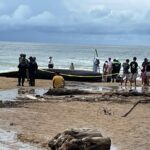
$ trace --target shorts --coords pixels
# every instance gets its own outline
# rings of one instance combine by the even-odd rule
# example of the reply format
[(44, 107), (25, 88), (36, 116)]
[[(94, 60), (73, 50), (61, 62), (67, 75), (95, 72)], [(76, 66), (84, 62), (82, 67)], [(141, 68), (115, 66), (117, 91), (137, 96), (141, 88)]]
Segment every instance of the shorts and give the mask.
[(150, 72), (146, 72), (146, 77), (150, 77)]
[(129, 79), (130, 75), (129, 73), (125, 73), (122, 75), (122, 79), (127, 78), (125, 79)]
[(130, 78), (132, 80), (136, 80), (138, 74), (136, 73), (131, 73)]

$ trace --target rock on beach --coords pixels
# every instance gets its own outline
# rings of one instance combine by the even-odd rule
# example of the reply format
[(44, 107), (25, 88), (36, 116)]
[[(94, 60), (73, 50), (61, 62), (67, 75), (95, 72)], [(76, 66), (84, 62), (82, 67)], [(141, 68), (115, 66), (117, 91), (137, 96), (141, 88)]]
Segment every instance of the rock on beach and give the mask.
[(92, 129), (86, 128), (82, 128), (78, 129), (68, 129), (61, 133), (58, 133), (54, 138), (50, 140), (48, 145), (51, 150), (110, 150), (111, 144), (111, 139), (107, 137), (103, 137), (99, 130)]

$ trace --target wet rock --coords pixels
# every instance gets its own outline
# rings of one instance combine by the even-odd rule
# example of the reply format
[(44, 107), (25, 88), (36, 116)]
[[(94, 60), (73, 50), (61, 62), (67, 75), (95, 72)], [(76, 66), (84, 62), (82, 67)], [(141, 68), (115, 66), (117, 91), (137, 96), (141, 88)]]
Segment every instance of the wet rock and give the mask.
[(62, 133), (58, 133), (54, 138), (49, 141), (48, 145), (51, 150), (110, 150), (111, 145), (111, 141), (110, 138), (105, 138), (101, 135), (100, 131), (91, 129), (87, 129), (84, 128), (80, 129), (74, 129), (66, 130)]
[(64, 88), (54, 89), (51, 88), (47, 91), (49, 92), (47, 92), (43, 95), (53, 95), (57, 96), (68, 95), (74, 95), (87, 94), (91, 94), (91, 92), (77, 89), (68, 89)]
[(16, 124), (12, 122), (11, 121), (10, 126), (15, 126)]

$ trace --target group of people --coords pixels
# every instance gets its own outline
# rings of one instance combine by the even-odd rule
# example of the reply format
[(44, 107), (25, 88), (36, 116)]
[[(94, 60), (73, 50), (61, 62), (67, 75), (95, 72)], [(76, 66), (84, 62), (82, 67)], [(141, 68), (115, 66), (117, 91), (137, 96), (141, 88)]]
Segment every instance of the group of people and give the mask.
[[(54, 68), (54, 64), (52, 58), (52, 57), (51, 55), (48, 59), (48, 67), (49, 69), (53, 69)], [(75, 67), (73, 62), (72, 61), (69, 67), (70, 70), (75, 70)]]
[(35, 79), (38, 67), (36, 60), (36, 57), (34, 57), (30, 56), (29, 59), (26, 59), (26, 54), (20, 54), (19, 61), (18, 69), (19, 67), (18, 76), (18, 86), (24, 86), (25, 79), (27, 76), (27, 80), (29, 81), (29, 86), (35, 86)]
[(106, 60), (103, 66), (103, 78), (104, 82), (110, 82), (112, 80), (113, 83), (116, 79), (117, 81), (117, 78), (120, 72), (121, 67), (121, 63), (118, 61), (120, 60), (114, 59), (112, 62), (111, 57), (110, 59), (109, 57), (107, 62)]
[(134, 83), (136, 87), (136, 80), (138, 73), (138, 67), (141, 71), (142, 84), (145, 85), (149, 85), (150, 79), (150, 60), (149, 62), (147, 58), (145, 58), (142, 64), (142, 68), (141, 69), (137, 62), (137, 58), (135, 57), (133, 57), (133, 59), (130, 63), (130, 60), (128, 59), (122, 64), (123, 70), (123, 74), (119, 79), (120, 68), (121, 70), (121, 64), (118, 60), (114, 59), (112, 62), (110, 57), (107, 62), (106, 60), (103, 66), (103, 79), (105, 82), (109, 82), (111, 81), (113, 82), (118, 79), (119, 80), (121, 80), (121, 86), (124, 81), (125, 81), (125, 86), (126, 86), (128, 81), (130, 81), (130, 83), (131, 87), (133, 82)]
[[(122, 86), (123, 81), (124, 82), (126, 87), (128, 81), (130, 81), (130, 83), (131, 87), (133, 82), (134, 83), (136, 87), (136, 80), (138, 73), (138, 67), (141, 71), (142, 84), (145, 85), (149, 85), (150, 79), (150, 62), (146, 57), (144, 60), (142, 64), (142, 68), (138, 65), (136, 56), (135, 58), (134, 56), (133, 59), (130, 63), (130, 61), (128, 58), (121, 66), (121, 64), (118, 59), (113, 59), (113, 62), (111, 58), (108, 58), (107, 62), (106, 60), (103, 66), (103, 81), (105, 82), (109, 82), (120, 81)], [(29, 86), (35, 86), (35, 79), (38, 67), (37, 63), (36, 62), (36, 57), (34, 57), (30, 56), (29, 59), (26, 59), (26, 54), (21, 54), (20, 53), (18, 69), (19, 67), (18, 76), (18, 86), (24, 86), (24, 82), (26, 77), (29, 82)], [(55, 88), (60, 87), (64, 87), (64, 80), (62, 76), (57, 72), (56, 73), (53, 79), (53, 87)], [(100, 62), (98, 58), (95, 58), (95, 60), (93, 66), (93, 70), (94, 72), (98, 72)], [(52, 59), (52, 58), (50, 55), (48, 62), (48, 68), (53, 68), (54, 66)], [(70, 70), (74, 70), (74, 65), (75, 64), (71, 63), (70, 68)], [(123, 75), (121, 76), (119, 76), (121, 68), (122, 66), (123, 68)]]

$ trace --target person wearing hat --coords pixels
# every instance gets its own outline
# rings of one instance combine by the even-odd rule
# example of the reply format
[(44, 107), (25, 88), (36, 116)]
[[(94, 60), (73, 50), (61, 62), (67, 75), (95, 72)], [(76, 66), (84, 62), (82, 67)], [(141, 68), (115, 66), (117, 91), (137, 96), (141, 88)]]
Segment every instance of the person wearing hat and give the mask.
[(51, 55), (48, 60), (48, 68), (54, 69), (53, 68), (54, 66)]
[(57, 88), (55, 89), (60, 88), (64, 88), (65, 84), (65, 82), (63, 76), (61, 76), (59, 72), (56, 72), (52, 80), (53, 86), (53, 88)]
[(25, 59), (22, 59), (22, 62), (21, 60), (18, 66), (19, 69), (18, 74), (18, 85), (16, 86), (24, 86), (24, 83), (26, 75), (26, 71), (28, 67), (27, 63), (26, 63)]

